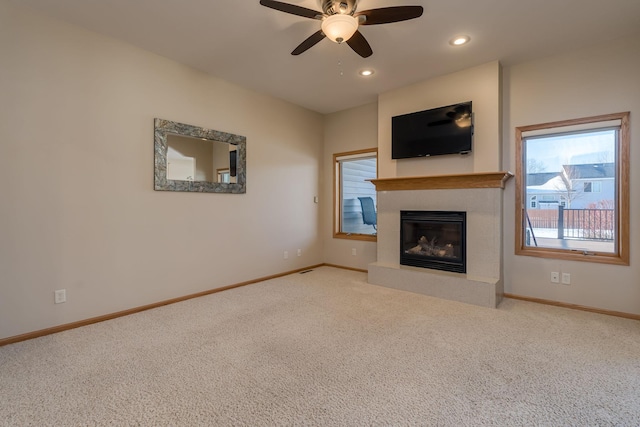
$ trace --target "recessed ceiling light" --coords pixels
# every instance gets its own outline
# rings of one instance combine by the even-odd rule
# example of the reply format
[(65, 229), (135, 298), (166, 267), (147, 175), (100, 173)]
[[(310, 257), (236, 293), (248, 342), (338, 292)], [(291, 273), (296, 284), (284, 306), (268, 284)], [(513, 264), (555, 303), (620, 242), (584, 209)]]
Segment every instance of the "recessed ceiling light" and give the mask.
[(466, 35), (458, 35), (451, 39), (449, 43), (454, 46), (460, 46), (466, 44), (470, 41), (470, 37)]
[(372, 69), (364, 69), (360, 71), (359, 70), (359, 75), (366, 77), (370, 76), (374, 74), (374, 70)]

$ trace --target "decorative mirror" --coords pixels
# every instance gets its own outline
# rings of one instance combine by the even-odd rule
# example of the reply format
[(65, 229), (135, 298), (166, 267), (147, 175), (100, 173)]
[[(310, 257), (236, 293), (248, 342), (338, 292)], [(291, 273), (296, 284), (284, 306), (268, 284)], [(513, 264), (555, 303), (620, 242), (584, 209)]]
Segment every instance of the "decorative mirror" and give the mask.
[(154, 140), (155, 148), (154, 189), (160, 191), (211, 192), (218, 193), (246, 193), (246, 137), (157, 118), (154, 121)]

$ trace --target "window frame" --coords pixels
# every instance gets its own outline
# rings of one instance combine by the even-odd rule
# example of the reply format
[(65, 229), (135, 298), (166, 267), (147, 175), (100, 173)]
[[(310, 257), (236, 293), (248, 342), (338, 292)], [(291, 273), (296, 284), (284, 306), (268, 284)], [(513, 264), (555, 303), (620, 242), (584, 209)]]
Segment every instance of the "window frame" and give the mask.
[[(515, 127), (516, 175), (515, 214), (515, 254), (519, 255), (575, 261), (600, 263), (620, 265), (630, 265), (630, 259), (629, 245), (630, 241), (630, 193), (629, 189), (630, 175), (630, 112), (623, 112), (547, 123)], [(617, 221), (614, 253), (584, 251), (555, 248), (544, 248), (527, 246), (524, 235), (526, 228), (525, 222), (526, 199), (525, 176), (526, 172), (524, 142), (523, 134), (527, 132), (555, 129), (559, 132), (549, 132), (549, 134), (562, 133), (561, 128), (572, 126), (589, 125), (601, 122), (615, 121), (620, 121), (620, 128), (618, 134), (616, 161), (616, 217)]]
[(587, 181), (583, 182), (583, 192), (586, 193), (592, 193), (593, 187), (593, 182), (591, 181)]
[(379, 172), (378, 150), (377, 147), (333, 154), (333, 194), (333, 237), (341, 239), (356, 240), (377, 242), (377, 235), (370, 234), (348, 233), (342, 232), (341, 200), (342, 196), (340, 169), (340, 163), (344, 157), (348, 157), (352, 156), (365, 158), (370, 157), (376, 157), (376, 178)]

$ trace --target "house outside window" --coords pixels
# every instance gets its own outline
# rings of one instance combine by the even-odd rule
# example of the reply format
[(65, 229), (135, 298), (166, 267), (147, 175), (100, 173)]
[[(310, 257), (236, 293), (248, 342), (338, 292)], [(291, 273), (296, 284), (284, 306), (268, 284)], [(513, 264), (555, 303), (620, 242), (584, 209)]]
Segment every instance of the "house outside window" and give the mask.
[(601, 182), (597, 181), (593, 182), (591, 181), (588, 181), (584, 182), (584, 192), (587, 193), (591, 192), (596, 193), (600, 193), (602, 190)]
[(567, 204), (566, 203), (566, 198), (565, 196), (561, 196), (560, 199), (560, 207), (561, 205), (564, 209), (565, 208)]
[(516, 254), (541, 257), (629, 265), (629, 113), (613, 114), (516, 128), (516, 153), (518, 161), (516, 167)]
[(377, 203), (375, 186), (369, 180), (377, 178), (377, 149), (366, 149), (357, 151), (334, 154), (334, 175), (335, 179), (334, 198), (335, 207), (334, 212), (334, 237), (339, 238), (375, 241), (377, 233)]

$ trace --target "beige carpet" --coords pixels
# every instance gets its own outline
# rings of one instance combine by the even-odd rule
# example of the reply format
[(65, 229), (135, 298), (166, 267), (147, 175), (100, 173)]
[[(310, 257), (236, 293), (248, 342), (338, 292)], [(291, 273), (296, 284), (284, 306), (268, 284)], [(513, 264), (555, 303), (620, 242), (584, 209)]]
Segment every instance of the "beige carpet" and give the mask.
[(0, 425), (16, 426), (155, 425), (301, 425), (548, 426), (640, 426), (640, 322), (507, 299), (494, 310), (368, 285), (364, 273), (323, 267), (305, 274), (296, 274), (5, 347), (0, 348)]

